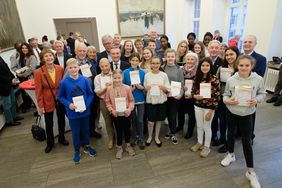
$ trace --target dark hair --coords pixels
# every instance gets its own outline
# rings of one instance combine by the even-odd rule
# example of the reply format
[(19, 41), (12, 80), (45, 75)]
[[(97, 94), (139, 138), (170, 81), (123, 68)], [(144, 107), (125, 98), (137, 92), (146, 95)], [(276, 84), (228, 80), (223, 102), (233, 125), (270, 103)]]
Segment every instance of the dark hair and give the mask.
[(238, 57), (235, 64), (237, 68), (239, 64), (242, 59), (246, 59), (250, 60), (252, 68), (253, 69), (255, 67), (256, 63), (256, 58), (255, 60), (252, 56), (248, 55), (242, 55)]
[(208, 36), (210, 36), (211, 39), (213, 39), (213, 36), (211, 32), (206, 32), (203, 39), (204, 42), (204, 39)]
[(73, 34), (73, 32), (71, 32), (70, 31), (69, 36), (72, 36)]
[(130, 40), (126, 40), (125, 39), (124, 44), (122, 48), (121, 53), (123, 56), (125, 53), (125, 44), (128, 42), (130, 42), (132, 46), (132, 49), (130, 53), (131, 53), (135, 52), (134, 45), (132, 41)]
[[(228, 47), (225, 49), (225, 53), (228, 51), (226, 50), (230, 50), (236, 53), (236, 57), (237, 55), (236, 59), (237, 61), (237, 59), (240, 55), (240, 53), (239, 49), (235, 46), (229, 46), (231, 47)], [(224, 61), (222, 67), (228, 67), (228, 63), (226, 59), (226, 58), (225, 56)], [(237, 67), (235, 62), (234, 64), (234, 68), (236, 72)]]
[(31, 45), (25, 42), (21, 44), (20, 49), (20, 54), (23, 58), (25, 55), (24, 53), (23, 55), (22, 48), (24, 46), (26, 46), (28, 50), (29, 51), (27, 55), (28, 57), (32, 55), (34, 55), (34, 53), (31, 46), (29, 46)]
[(138, 53), (134, 52), (130, 55), (129, 60), (129, 61), (135, 57), (137, 57), (139, 61), (141, 61), (140, 56)]
[(194, 32), (190, 32), (189, 34), (188, 32), (187, 38), (187, 40), (189, 36), (193, 36), (195, 40), (196, 38), (196, 34)]
[(203, 79), (204, 75), (202, 71), (201, 70), (201, 65), (205, 62), (209, 63), (210, 67), (210, 69), (208, 73), (207, 74), (206, 81), (209, 82), (211, 78), (212, 74), (213, 75), (212, 71), (213, 73), (213, 68), (212, 59), (209, 57), (204, 57), (206, 58), (202, 58), (199, 63), (197, 69), (195, 79), (195, 83), (198, 88), (199, 86), (199, 85)]
[(163, 39), (165, 39), (168, 43), (168, 48), (171, 48), (171, 44), (167, 41), (169, 41), (168, 37), (166, 35), (162, 35), (160, 38), (160, 40)]
[(48, 41), (48, 39), (47, 35), (44, 35), (42, 38), (42, 42), (47, 41)]

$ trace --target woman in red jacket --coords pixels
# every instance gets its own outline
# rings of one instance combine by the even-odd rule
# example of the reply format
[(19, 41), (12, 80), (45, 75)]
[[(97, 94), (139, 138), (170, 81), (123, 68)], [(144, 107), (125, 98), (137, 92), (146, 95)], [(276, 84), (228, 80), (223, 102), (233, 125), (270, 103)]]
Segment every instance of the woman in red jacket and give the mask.
[[(44, 153), (49, 153), (54, 146), (53, 122), (53, 113), (56, 108), (56, 104), (55, 99), (57, 96), (60, 83), (64, 73), (64, 69), (58, 65), (55, 65), (54, 62), (55, 57), (51, 50), (45, 49), (41, 52), (43, 57), (44, 65), (40, 68), (39, 68), (34, 72), (35, 88), (35, 92), (39, 109), (40, 114), (44, 114), (46, 128), (47, 142), (47, 146)], [(65, 127), (64, 116), (62, 117), (59, 115), (64, 113), (58, 113), (59, 110), (57, 109), (58, 122), (59, 132), (59, 143), (66, 145), (70, 144), (65, 140), (64, 133)]]

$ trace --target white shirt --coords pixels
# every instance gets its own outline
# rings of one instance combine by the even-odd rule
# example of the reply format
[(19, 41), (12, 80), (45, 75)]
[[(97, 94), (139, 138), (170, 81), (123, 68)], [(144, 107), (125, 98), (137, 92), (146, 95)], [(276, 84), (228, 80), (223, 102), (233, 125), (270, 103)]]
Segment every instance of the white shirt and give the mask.
[(116, 70), (116, 63), (117, 65), (117, 69), (120, 69), (120, 64), (121, 64), (119, 60), (118, 62), (114, 63), (116, 62), (112, 62), (113, 68), (113, 70)]
[(60, 66), (64, 68), (64, 55), (60, 55), (62, 56), (57, 56)]

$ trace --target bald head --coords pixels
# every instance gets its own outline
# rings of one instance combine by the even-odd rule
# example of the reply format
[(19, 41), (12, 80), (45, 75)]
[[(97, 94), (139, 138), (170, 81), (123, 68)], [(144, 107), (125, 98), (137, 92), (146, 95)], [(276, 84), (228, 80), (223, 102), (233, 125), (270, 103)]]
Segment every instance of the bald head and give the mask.
[(247, 35), (244, 37), (243, 44), (243, 49), (245, 54), (250, 54), (254, 49), (257, 43), (257, 39), (255, 35)]

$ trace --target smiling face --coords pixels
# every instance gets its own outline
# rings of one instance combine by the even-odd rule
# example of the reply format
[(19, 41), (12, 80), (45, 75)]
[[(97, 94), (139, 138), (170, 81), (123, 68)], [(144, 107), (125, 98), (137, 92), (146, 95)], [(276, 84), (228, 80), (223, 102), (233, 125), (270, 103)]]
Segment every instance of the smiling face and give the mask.
[(130, 59), (130, 63), (132, 68), (135, 69), (137, 68), (140, 62), (138, 58), (136, 57), (134, 57)]
[(207, 74), (210, 70), (211, 68), (209, 63), (205, 61), (201, 64), (201, 70), (204, 75), (208, 75)]
[(226, 51), (225, 54), (225, 58), (229, 65), (230, 64), (234, 64), (237, 58), (237, 54), (232, 50), (230, 49)]
[(122, 83), (122, 74), (118, 73), (114, 73), (116, 74), (113, 74), (113, 84), (116, 86), (120, 86)]
[(161, 38), (160, 43), (161, 41), (162, 48), (166, 49), (167, 47), (168, 49), (168, 42), (165, 38)]
[(192, 68), (196, 63), (196, 58), (194, 56), (190, 55), (188, 55), (186, 59), (186, 62), (185, 63), (187, 64), (188, 68)]
[(92, 60), (93, 59), (97, 59), (97, 55), (96, 51), (95, 51), (91, 49), (89, 49), (87, 53), (87, 57)]
[(185, 43), (181, 43), (179, 47), (179, 52), (182, 56), (183, 55), (186, 53), (187, 49), (187, 44)]
[(48, 52), (44, 54), (43, 56), (43, 60), (47, 66), (48, 64), (49, 66), (54, 64), (54, 55), (52, 53), (48, 53)]
[(110, 71), (110, 65), (108, 61), (109, 60), (104, 60), (106, 61), (100, 61), (100, 66), (99, 64), (102, 73), (104, 74), (108, 74)]
[(193, 45), (194, 45), (195, 38), (191, 35), (189, 35), (187, 39), (188, 43), (188, 44)]
[(131, 52), (133, 48), (132, 42), (128, 41), (124, 44), (125, 53), (126, 52), (127, 53), (131, 53)]
[(175, 64), (176, 58), (176, 56), (174, 52), (168, 52), (166, 55), (166, 60), (168, 65), (172, 65)]
[(56, 53), (56, 54), (61, 55), (63, 54), (64, 46), (63, 42), (55, 42), (54, 46)]
[(219, 55), (220, 51), (220, 45), (216, 42), (212, 41), (212, 42), (208, 47), (208, 51), (210, 55), (210, 57), (214, 59)]
[(76, 78), (78, 75), (79, 68), (78, 64), (73, 63), (73, 64), (68, 65), (67, 68), (69, 73), (72, 78)]
[(246, 54), (247, 54), (251, 53), (254, 49), (256, 45), (256, 38), (254, 36), (249, 35), (248, 37), (247, 35), (244, 39), (243, 44), (243, 49)]
[(153, 73), (158, 73), (159, 71), (160, 65), (161, 67), (161, 62), (159, 58), (153, 58), (151, 64), (151, 68)]
[(23, 54), (26, 55), (29, 53), (29, 50), (27, 46), (26, 45), (22, 45), (22, 48), (21, 49)]
[(146, 49), (144, 49), (143, 53), (143, 57), (146, 61), (151, 59), (152, 58), (152, 54), (150, 50)]
[(245, 78), (249, 76), (251, 72), (253, 67), (252, 68), (252, 64), (250, 60), (246, 58), (244, 58), (240, 60), (238, 64), (238, 72), (240, 76)]
[(135, 46), (138, 51), (143, 49), (143, 44), (140, 40), (138, 43), (137, 41)]
[(77, 48), (76, 49), (76, 55), (79, 60), (84, 60), (86, 57), (86, 51), (87, 53), (86, 48), (87, 47), (83, 44), (78, 44)]
[(202, 50), (200, 45), (199, 44), (195, 44), (194, 49), (195, 53), (200, 54)]
[(113, 61), (113, 62), (117, 63), (120, 59), (121, 55), (120, 49), (118, 48), (114, 48), (110, 50), (110, 54)]

